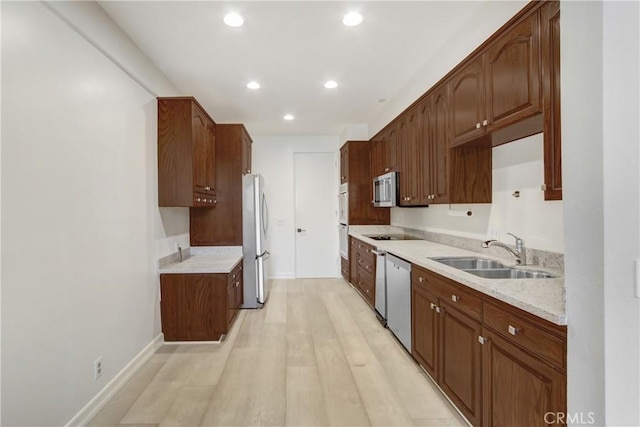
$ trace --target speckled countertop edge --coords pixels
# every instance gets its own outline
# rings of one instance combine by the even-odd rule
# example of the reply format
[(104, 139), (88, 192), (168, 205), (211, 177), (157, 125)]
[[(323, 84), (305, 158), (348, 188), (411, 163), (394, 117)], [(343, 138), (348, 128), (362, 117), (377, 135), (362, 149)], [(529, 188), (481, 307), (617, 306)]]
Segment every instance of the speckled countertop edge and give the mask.
[(242, 247), (191, 247), (189, 253), (191, 254), (180, 263), (172, 253), (171, 258), (176, 260), (161, 266), (158, 269), (159, 274), (189, 274), (228, 273), (232, 271), (243, 258)]
[[(390, 226), (358, 226), (350, 228), (349, 235), (395, 255), (421, 267), (425, 268), (480, 292), (507, 303), (558, 325), (567, 325), (565, 306), (565, 294), (564, 279), (561, 271), (535, 266), (518, 266), (518, 268), (529, 269), (548, 272), (558, 277), (545, 279), (485, 279), (439, 263), (429, 258), (445, 256), (479, 256), (478, 252), (473, 252), (463, 249), (423, 240), (377, 241), (364, 236), (369, 234), (402, 232), (401, 228)], [(499, 260), (508, 266), (514, 263), (511, 261), (481, 254), (482, 258)]]

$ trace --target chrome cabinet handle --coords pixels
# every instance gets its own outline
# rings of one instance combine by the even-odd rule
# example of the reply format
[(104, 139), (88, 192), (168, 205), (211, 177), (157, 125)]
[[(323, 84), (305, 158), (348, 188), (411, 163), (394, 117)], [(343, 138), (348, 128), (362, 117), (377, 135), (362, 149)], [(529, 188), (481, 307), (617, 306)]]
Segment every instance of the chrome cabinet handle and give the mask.
[(477, 123), (476, 125), (476, 129), (479, 129), (481, 127), (480, 123)]
[(437, 306), (433, 303), (430, 303), (430, 306), (433, 311), (436, 307)]
[(520, 330), (517, 328), (509, 324), (508, 329), (509, 334), (514, 335), (514, 336), (519, 333)]
[(488, 121), (489, 120), (485, 119), (482, 124), (483, 126), (487, 126), (488, 125)]
[(424, 281), (424, 278), (423, 277), (419, 277), (418, 281), (421, 283), (425, 282)]
[(199, 202), (201, 201), (201, 198), (196, 198), (196, 201)]
[(480, 336), (478, 336), (478, 339), (479, 343), (484, 345), (488, 340), (487, 338)]
[(459, 297), (455, 295), (451, 295), (451, 298), (453, 302), (458, 302), (460, 298)]

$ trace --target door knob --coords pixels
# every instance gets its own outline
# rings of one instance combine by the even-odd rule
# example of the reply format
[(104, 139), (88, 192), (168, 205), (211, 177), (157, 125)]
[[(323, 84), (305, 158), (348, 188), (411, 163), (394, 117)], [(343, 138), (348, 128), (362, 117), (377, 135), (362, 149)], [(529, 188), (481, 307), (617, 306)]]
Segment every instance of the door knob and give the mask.
[(306, 231), (305, 229), (297, 228), (297, 232), (300, 233), (300, 232), (304, 232)]

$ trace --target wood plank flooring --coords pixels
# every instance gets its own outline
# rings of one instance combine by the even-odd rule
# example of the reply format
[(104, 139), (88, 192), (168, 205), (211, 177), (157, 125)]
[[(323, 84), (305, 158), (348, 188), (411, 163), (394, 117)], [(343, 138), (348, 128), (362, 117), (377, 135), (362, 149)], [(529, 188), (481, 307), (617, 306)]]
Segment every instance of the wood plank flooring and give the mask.
[(225, 342), (218, 344), (164, 345), (105, 406), (91, 422), (90, 426), (426, 426), (458, 426), (466, 424), (402, 347), (377, 320), (372, 310), (349, 284), (341, 279), (299, 279), (295, 280), (274, 280), (268, 303), (263, 310), (242, 310)]

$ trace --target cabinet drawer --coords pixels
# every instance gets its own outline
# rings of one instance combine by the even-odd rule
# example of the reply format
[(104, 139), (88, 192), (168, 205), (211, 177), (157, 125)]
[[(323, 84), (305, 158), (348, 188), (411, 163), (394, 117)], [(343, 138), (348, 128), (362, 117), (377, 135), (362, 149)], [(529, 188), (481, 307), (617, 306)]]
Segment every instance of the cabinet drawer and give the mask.
[(449, 306), (457, 308), (465, 314), (477, 320), (482, 320), (482, 309), (483, 305), (482, 300), (479, 296), (473, 294), (467, 290), (463, 289), (463, 285), (456, 285), (441, 280), (438, 286), (438, 296), (443, 300), (447, 301)]
[(484, 307), (484, 323), (497, 332), (523, 348), (543, 358), (549, 362), (561, 368), (566, 368), (566, 362), (564, 350), (565, 344), (562, 339), (548, 333), (533, 323), (505, 310), (491, 304), (486, 303)]
[(367, 274), (372, 276), (375, 272), (375, 258), (371, 257), (363, 256), (362, 253), (358, 259), (358, 268), (362, 270)]
[(242, 277), (242, 260), (228, 275), (228, 284), (234, 284), (238, 281), (241, 281)]
[(358, 285), (359, 288), (362, 294), (369, 302), (372, 306), (374, 303), (375, 287), (372, 278), (365, 275), (360, 275), (360, 279)]

